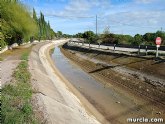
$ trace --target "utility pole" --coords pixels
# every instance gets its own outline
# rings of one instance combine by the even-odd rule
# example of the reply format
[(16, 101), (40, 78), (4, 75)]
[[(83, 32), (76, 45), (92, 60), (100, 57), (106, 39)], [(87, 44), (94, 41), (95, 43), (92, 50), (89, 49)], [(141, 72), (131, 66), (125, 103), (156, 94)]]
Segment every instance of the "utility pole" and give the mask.
[(96, 36), (97, 34), (97, 14), (96, 16)]
[(161, 33), (162, 31), (162, 26), (161, 28)]

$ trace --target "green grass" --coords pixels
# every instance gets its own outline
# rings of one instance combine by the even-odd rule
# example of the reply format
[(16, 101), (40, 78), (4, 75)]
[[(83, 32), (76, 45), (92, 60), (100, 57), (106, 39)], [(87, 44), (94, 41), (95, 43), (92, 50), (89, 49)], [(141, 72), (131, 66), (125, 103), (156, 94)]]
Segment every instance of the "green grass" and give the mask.
[(31, 103), (30, 101), (32, 96), (32, 90), (30, 82), (30, 78), (31, 76), (29, 71), (28, 70), (28, 52), (25, 53), (24, 52), (21, 58), (21, 59), (26, 61), (24, 61), (20, 62), (20, 63), (16, 69), (13, 74), (14, 81), (13, 82), (9, 84), (4, 86), (1, 91), (1, 99), (2, 103), (1, 108), (2, 123), (5, 124), (33, 124), (37, 123), (36, 118), (35, 120), (34, 116)]
[(21, 57), (21, 60), (26, 60), (27, 62), (29, 53), (28, 51), (26, 52), (24, 52)]

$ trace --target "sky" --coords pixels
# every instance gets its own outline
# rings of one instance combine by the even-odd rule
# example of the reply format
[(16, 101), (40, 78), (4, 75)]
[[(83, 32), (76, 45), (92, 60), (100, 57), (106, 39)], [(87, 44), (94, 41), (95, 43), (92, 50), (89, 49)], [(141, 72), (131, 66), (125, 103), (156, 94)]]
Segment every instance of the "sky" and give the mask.
[(96, 14), (97, 16), (97, 25), (98, 33), (103, 33), (104, 30), (108, 28), (111, 33), (120, 34), (128, 34), (133, 36), (138, 33), (140, 34), (144, 34), (147, 32), (156, 32), (157, 30), (161, 30), (165, 31), (165, 0), (20, 0), (25, 4), (32, 10), (34, 7), (39, 16), (40, 10), (45, 16), (46, 21), (50, 20), (49, 21), (51, 26), (55, 32), (60, 31), (67, 34), (75, 34), (79, 32), (83, 32), (89, 30), (96, 32)]

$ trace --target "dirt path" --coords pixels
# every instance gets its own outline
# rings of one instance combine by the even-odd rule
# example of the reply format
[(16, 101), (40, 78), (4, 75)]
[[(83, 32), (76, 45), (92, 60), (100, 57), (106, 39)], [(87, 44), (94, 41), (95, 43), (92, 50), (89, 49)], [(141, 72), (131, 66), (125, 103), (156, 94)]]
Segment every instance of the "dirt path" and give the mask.
[[(91, 114), (85, 109), (85, 107), (79, 99), (79, 98), (72, 93), (73, 89), (70, 85), (65, 84), (69, 84), (53, 65), (53, 64), (50, 59), (49, 54), (49, 49), (50, 49), (55, 46), (53, 45), (58, 45), (63, 42), (66, 42), (63, 40), (59, 40), (46, 44), (40, 44), (35, 46), (32, 51), (30, 56), (29, 67), (32, 77), (33, 89), (35, 93), (33, 99), (34, 104), (35, 102), (35, 108), (39, 108), (37, 109), (39, 110), (36, 109), (36, 114), (37, 112), (39, 118), (43, 118), (42, 121), (43, 122), (55, 124), (99, 124), (100, 122)], [(99, 114), (99, 120), (102, 121), (105, 120)]]
[(12, 76), (13, 72), (18, 65), (21, 61), (22, 60), (5, 60), (1, 62), (0, 63), (0, 70), (1, 68), (0, 72), (1, 78), (1, 83), (2, 87), (6, 84), (10, 82), (12, 80)]
[(0, 54), (0, 58), (4, 59), (2, 60), (4, 61), (0, 61), (0, 69), (1, 81), (1, 85), (2, 87), (6, 84), (10, 83), (12, 79), (12, 76), (13, 72), (18, 65), (21, 61), (20, 59), (22, 54), (23, 53), (27, 51), (30, 51), (31, 49), (32, 44), (26, 44), (28, 45), (19, 46), (15, 48), (12, 49), (14, 50), (8, 50), (3, 53)]

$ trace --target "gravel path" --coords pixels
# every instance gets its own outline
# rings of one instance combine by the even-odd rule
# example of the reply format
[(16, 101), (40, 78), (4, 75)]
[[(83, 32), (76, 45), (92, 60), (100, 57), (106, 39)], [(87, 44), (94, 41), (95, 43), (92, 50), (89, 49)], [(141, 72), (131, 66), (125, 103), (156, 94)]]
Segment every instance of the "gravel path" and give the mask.
[(5, 60), (1, 62), (0, 63), (0, 69), (1, 81), (1, 85), (2, 87), (6, 84), (10, 82), (12, 80), (12, 76), (13, 72), (18, 65), (21, 61), (22, 60)]
[(12, 53), (10, 54), (6, 56), (5, 56), (3, 61), (0, 61), (0, 70), (1, 84), (2, 88), (6, 83), (7, 85), (10, 81), (11, 83), (12, 77), (13, 72), (20, 62), (21, 62), (20, 57), (22, 55), (22, 51), (21, 50), (25, 49), (23, 48), (28, 48), (33, 44), (27, 44), (20, 46), (18, 50), (16, 51), (9, 51)]

